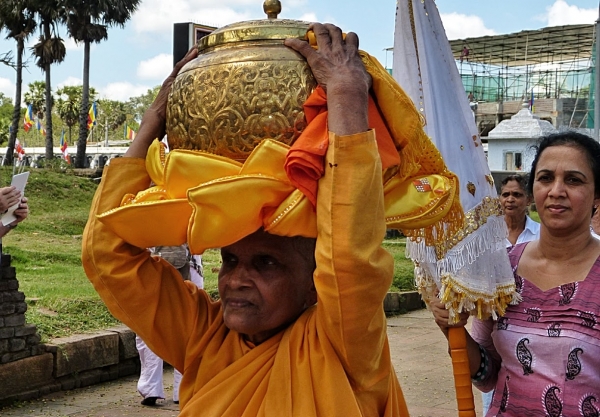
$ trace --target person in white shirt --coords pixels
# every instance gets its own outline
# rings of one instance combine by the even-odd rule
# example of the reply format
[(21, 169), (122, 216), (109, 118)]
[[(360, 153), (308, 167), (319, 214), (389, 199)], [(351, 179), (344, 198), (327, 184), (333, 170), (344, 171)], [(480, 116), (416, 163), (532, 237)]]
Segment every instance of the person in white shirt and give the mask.
[(508, 236), (506, 242), (507, 249), (511, 249), (516, 244), (535, 240), (539, 238), (540, 228), (540, 224), (532, 219), (528, 216), (528, 208), (532, 201), (531, 197), (527, 191), (527, 177), (515, 174), (506, 177), (501, 183), (501, 187), (500, 200), (504, 213), (505, 220), (508, 228)]
[[(148, 406), (155, 406), (158, 400), (165, 399), (165, 394), (163, 380), (163, 360), (151, 350), (141, 338), (136, 335), (136, 347), (138, 351), (140, 359), (141, 367), (140, 377), (137, 384), (137, 390), (143, 398), (140, 404)], [(188, 280), (192, 282), (201, 289), (204, 287), (202, 263), (202, 259), (201, 255), (190, 255), (187, 245), (179, 247), (168, 247), (164, 246), (150, 249), (154, 254), (162, 257), (172, 264), (180, 273), (184, 280)], [(180, 372), (174, 369), (173, 378), (173, 403), (179, 404), (179, 388), (182, 377)]]

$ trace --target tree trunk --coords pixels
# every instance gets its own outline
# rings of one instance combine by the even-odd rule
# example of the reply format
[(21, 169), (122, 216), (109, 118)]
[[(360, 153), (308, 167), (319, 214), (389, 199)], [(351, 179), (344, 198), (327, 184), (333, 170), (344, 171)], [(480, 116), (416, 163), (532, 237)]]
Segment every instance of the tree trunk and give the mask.
[[(53, 142), (52, 119), (52, 103), (53, 105), (51, 82), (51, 63), (46, 63), (44, 68), (45, 72), (45, 93), (46, 115), (45, 114), (46, 122), (45, 154), (46, 163), (51, 163), (54, 157), (53, 150)], [(44, 23), (44, 28), (46, 39), (50, 39), (51, 36), (49, 23)]]
[(84, 43), (84, 55), (83, 78), (82, 96), (79, 121), (79, 135), (77, 145), (77, 151), (75, 163), (75, 168), (85, 168), (87, 164), (86, 155), (86, 150), (88, 130), (87, 126), (88, 122), (89, 102), (89, 77), (90, 55), (90, 42), (86, 40)]
[(24, 39), (21, 35), (17, 39), (16, 87), (15, 98), (12, 121), (6, 155), (5, 165), (12, 165), (13, 161), (15, 144), (19, 127), (19, 123), (21, 118), (21, 102), (22, 80), (22, 59), (24, 48)]
[(45, 68), (45, 75), (46, 85), (45, 98), (46, 108), (45, 114), (46, 124), (45, 151), (45, 156), (46, 162), (50, 162), (54, 159), (53, 148), (52, 125), (52, 104), (51, 79), (51, 65), (46, 63)]

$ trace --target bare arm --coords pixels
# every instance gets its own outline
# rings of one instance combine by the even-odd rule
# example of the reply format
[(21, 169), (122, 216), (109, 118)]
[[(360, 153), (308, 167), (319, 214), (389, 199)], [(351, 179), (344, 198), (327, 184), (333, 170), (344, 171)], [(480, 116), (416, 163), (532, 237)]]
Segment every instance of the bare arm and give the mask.
[(368, 96), (371, 80), (358, 54), (358, 38), (356, 34), (351, 32), (343, 39), (341, 30), (334, 25), (313, 23), (310, 27), (315, 33), (319, 49), (315, 50), (305, 41), (297, 39), (286, 39), (285, 44), (303, 55), (306, 59), (319, 85), (327, 91), (328, 127), (330, 131), (338, 135), (349, 135), (367, 131), (369, 127), (368, 122)]
[(340, 29), (332, 25), (314, 24), (310, 26), (315, 33), (319, 49), (315, 51), (307, 42), (287, 39), (286, 44), (305, 56), (319, 84), (327, 93), (329, 144), (324, 164), (325, 172), (319, 183), (317, 205), (318, 234), (315, 255), (317, 263), (314, 280), (318, 295), (317, 310), (318, 331), (327, 335), (355, 389), (370, 397), (369, 402), (374, 409), (365, 409), (365, 415), (376, 415), (374, 404), (385, 400), (377, 397), (378, 393), (385, 392), (392, 370), (388, 352), (383, 301), (393, 277), (393, 259), (381, 246), (385, 231), (381, 166), (374, 133), (368, 129), (368, 98), (370, 78), (358, 54), (358, 37), (350, 32), (344, 42)]

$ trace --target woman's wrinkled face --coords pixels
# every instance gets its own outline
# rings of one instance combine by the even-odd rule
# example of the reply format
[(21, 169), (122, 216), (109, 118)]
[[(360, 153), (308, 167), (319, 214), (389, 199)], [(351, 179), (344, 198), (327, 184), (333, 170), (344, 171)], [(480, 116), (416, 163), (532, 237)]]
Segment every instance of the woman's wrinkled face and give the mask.
[(524, 219), (527, 212), (527, 208), (531, 201), (526, 192), (516, 180), (510, 180), (501, 188), (500, 200), (505, 216), (512, 217), (516, 219)]
[(589, 230), (591, 213), (593, 205), (598, 203), (594, 195), (595, 190), (593, 173), (585, 153), (577, 147), (569, 146), (552, 146), (545, 149), (538, 160), (533, 185), (533, 195), (540, 218), (542, 224), (551, 231), (566, 234), (578, 230)]
[(222, 248), (221, 253), (223, 263), (219, 275), (219, 293), (221, 298), (225, 325), (229, 328), (243, 334), (247, 339), (256, 344), (262, 343), (295, 320), (308, 307), (316, 302), (316, 292), (313, 283), (314, 264), (307, 261), (295, 247), (291, 238), (277, 236), (259, 231), (229, 246)]

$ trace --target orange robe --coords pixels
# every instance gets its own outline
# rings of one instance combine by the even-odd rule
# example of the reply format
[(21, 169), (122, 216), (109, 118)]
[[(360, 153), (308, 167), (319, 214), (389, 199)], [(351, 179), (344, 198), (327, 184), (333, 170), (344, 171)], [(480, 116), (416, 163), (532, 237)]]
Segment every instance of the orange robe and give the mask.
[(324, 177), (319, 182), (317, 205), (318, 233), (316, 251), (317, 266), (314, 276), (319, 302), (304, 312), (293, 324), (256, 347), (246, 341), (240, 334), (224, 326), (220, 302), (211, 302), (206, 293), (178, 278), (176, 270), (163, 260), (151, 258), (148, 251), (127, 244), (96, 219), (96, 214), (118, 207), (124, 194), (138, 192), (148, 187), (149, 180), (143, 159), (123, 158), (111, 160), (93, 202), (83, 241), (82, 258), (87, 275), (112, 313), (146, 341), (152, 350), (184, 374), (180, 390), (181, 416), (296, 416), (300, 417), (361, 416), (408, 416), (406, 405), (391, 362), (383, 303), (393, 277), (393, 258), (380, 246), (385, 233), (382, 172), (374, 131), (339, 137), (330, 133), (331, 144), (326, 156)]

